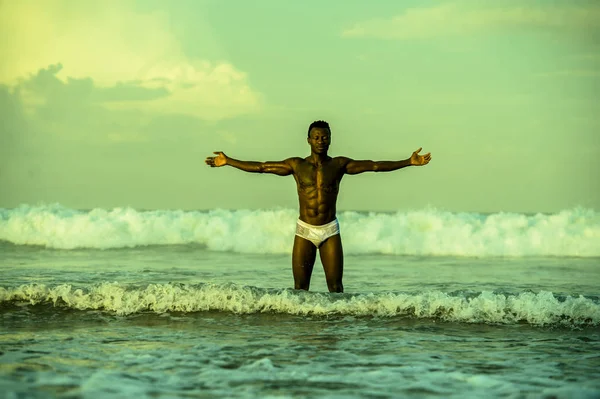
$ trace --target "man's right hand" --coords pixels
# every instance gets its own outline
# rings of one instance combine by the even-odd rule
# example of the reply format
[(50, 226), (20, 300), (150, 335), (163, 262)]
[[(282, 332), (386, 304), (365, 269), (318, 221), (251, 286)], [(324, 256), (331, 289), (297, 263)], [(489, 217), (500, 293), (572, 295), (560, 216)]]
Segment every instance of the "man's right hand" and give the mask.
[(227, 157), (223, 152), (219, 151), (213, 153), (217, 155), (218, 156), (212, 157), (207, 157), (205, 161), (206, 164), (212, 167), (220, 167), (226, 165), (227, 161)]

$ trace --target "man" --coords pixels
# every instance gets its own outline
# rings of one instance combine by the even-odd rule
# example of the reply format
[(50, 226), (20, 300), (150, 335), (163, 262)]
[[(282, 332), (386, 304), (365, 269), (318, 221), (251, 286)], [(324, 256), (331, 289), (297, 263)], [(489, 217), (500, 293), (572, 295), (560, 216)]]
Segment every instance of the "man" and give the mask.
[(305, 158), (295, 157), (276, 162), (264, 162), (242, 161), (228, 157), (222, 152), (213, 152), (218, 156), (206, 158), (205, 163), (213, 168), (229, 165), (241, 170), (254, 173), (270, 173), (282, 176), (293, 175), (297, 184), (300, 213), (293, 247), (292, 264), (295, 289), (308, 290), (318, 248), (325, 274), (329, 292), (343, 292), (342, 278), (343, 272), (343, 251), (336, 211), (336, 203), (341, 179), (346, 174), (352, 175), (367, 172), (389, 172), (409, 166), (420, 166), (428, 164), (431, 159), (430, 153), (419, 155), (421, 147), (407, 159), (399, 161), (385, 161), (355, 160), (345, 157), (331, 157), (327, 155), (331, 139), (331, 133), (328, 123), (324, 121), (315, 121), (309, 127), (307, 140), (311, 150), (311, 155)]

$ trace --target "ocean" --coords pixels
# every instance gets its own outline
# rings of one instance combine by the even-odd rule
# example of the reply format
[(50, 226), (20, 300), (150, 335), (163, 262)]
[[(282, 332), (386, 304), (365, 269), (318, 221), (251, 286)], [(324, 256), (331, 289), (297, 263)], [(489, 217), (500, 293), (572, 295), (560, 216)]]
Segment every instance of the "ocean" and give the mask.
[(600, 398), (600, 212), (580, 207), (551, 214), (461, 213), (427, 209), (390, 213), (345, 211), (338, 214), (345, 255), (344, 294), (329, 294), (318, 256), (309, 292), (292, 290), (291, 254), (297, 211), (292, 209), (195, 211), (116, 209), (75, 210), (57, 204), (0, 209), (0, 398), (554, 398)]

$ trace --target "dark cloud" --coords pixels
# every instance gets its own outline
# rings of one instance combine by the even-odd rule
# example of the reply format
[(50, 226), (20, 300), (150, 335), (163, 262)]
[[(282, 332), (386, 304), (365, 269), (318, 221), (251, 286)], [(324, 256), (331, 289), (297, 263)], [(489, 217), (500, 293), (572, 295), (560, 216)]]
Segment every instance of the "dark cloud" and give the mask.
[[(59, 63), (41, 69), (27, 78), (21, 79), (15, 87), (0, 87), (0, 112), (3, 122), (0, 141), (3, 148), (8, 148), (8, 143), (16, 137), (28, 137), (32, 147), (45, 148), (66, 145), (66, 142), (84, 140), (95, 145), (114, 145), (114, 143), (132, 140), (139, 142), (150, 138), (140, 128), (150, 123), (154, 116), (134, 107), (123, 109), (107, 107), (114, 102), (150, 101), (170, 95), (167, 89), (154, 82), (155, 88), (142, 87), (142, 82), (121, 82), (111, 87), (98, 87), (92, 78), (71, 78), (61, 79), (57, 76), (64, 67)], [(29, 111), (24, 115), (24, 108)], [(25, 132), (25, 126), (30, 130)]]
[(112, 102), (116, 101), (120, 102), (127, 101), (147, 101), (165, 97), (171, 93), (165, 87), (151, 88), (142, 87), (133, 82), (129, 82), (127, 83), (119, 83), (112, 87), (106, 88), (97, 88), (95, 91), (94, 100), (100, 102)]
[(24, 112), (23, 107), (19, 98), (8, 86), (0, 85), (0, 158), (5, 161), (23, 142), (23, 138), (26, 134), (28, 130), (28, 126)]
[[(0, 85), (0, 206), (15, 206), (21, 203), (58, 202), (73, 206), (88, 207), (103, 204), (107, 206), (134, 203), (144, 204), (156, 181), (169, 184), (178, 174), (202, 166), (202, 157), (219, 146), (219, 136), (212, 133), (214, 124), (189, 115), (154, 113), (131, 107), (108, 106), (109, 101), (149, 101), (168, 94), (166, 89), (148, 89), (141, 86), (142, 82), (123, 82), (108, 88), (97, 87), (91, 78), (74, 78), (60, 79), (56, 76), (62, 69), (62, 65), (56, 64), (42, 69), (11, 87)], [(160, 88), (159, 81), (153, 83)]]
[[(52, 97), (53, 103), (72, 103), (75, 98), (77, 104), (92, 103), (136, 101), (148, 101), (168, 96), (170, 92), (164, 87), (149, 88), (142, 86), (142, 81), (120, 82), (111, 87), (97, 87), (91, 78), (76, 78), (68, 77), (65, 83), (56, 76), (64, 67), (59, 63), (40, 69), (37, 74), (33, 75), (29, 78), (20, 82), (20, 87), (31, 91), (38, 95), (42, 95), (46, 97)], [(167, 83), (155, 79), (152, 84)]]
[[(134, 107), (112, 106), (113, 102), (150, 101), (170, 95), (168, 90), (160, 84), (167, 83), (161, 79), (155, 79), (150, 83), (157, 88), (143, 87), (144, 81), (120, 82), (111, 87), (98, 87), (92, 78), (59, 78), (58, 74), (64, 69), (61, 63), (44, 68), (24, 79), (14, 87), (0, 86), (0, 116), (2, 120), (0, 143), (2, 150), (23, 155), (25, 146), (36, 154), (70, 151), (85, 153), (92, 151), (107, 151), (121, 155), (140, 146), (160, 146), (172, 148), (190, 145), (204, 139), (211, 141), (219, 140), (215, 131), (222, 122), (208, 122), (190, 115), (162, 113), (154, 113)], [(232, 122), (223, 122), (226, 129)], [(21, 143), (17, 150), (16, 143), (17, 139)]]

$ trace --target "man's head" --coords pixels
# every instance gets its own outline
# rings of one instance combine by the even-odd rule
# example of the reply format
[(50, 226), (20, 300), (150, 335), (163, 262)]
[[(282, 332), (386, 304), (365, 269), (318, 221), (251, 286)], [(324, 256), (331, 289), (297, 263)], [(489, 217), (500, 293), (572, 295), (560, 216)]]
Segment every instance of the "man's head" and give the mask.
[(325, 129), (330, 131), (330, 128), (328, 122), (322, 120), (318, 120), (311, 123), (308, 129), (308, 136), (310, 139), (310, 134), (312, 129), (315, 128)]
[(307, 140), (310, 146), (313, 153), (322, 154), (326, 154), (328, 150), (331, 140), (331, 134), (329, 124), (324, 121), (320, 120), (314, 122), (310, 124), (308, 131), (308, 136)]

